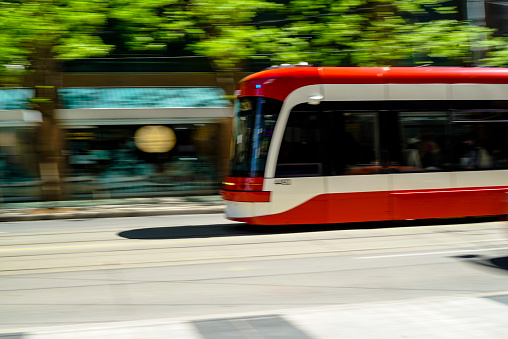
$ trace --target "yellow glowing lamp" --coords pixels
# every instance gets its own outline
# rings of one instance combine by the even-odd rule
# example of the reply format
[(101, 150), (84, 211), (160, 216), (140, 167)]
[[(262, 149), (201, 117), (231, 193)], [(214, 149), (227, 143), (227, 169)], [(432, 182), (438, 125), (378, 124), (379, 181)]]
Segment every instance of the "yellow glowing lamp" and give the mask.
[(165, 126), (157, 125), (151, 125), (147, 126), (140, 127), (135, 133), (134, 138), (135, 145), (142, 151), (148, 153), (165, 153), (173, 149), (176, 143), (176, 136), (174, 132), (171, 128)]

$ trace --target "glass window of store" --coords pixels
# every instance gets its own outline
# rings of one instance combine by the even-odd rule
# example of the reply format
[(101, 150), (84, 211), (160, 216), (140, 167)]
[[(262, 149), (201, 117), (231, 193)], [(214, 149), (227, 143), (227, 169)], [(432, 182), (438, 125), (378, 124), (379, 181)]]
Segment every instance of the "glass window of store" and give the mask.
[(37, 200), (40, 196), (38, 181), (39, 183), (38, 164), (36, 154), (37, 151), (35, 139), (36, 135), (34, 127), (25, 126), (27, 127), (4, 127), (0, 128), (0, 200), (4, 202), (11, 202)]
[(150, 125), (98, 126), (94, 128), (77, 129), (69, 128), (66, 132), (70, 174), (73, 178), (75, 195), (86, 194), (87, 189), (79, 189), (79, 183), (93, 182), (95, 191), (101, 191), (111, 196), (167, 194), (172, 191), (189, 190), (198, 191), (217, 188), (220, 183), (217, 171), (218, 157), (218, 125), (211, 123), (204, 124)]

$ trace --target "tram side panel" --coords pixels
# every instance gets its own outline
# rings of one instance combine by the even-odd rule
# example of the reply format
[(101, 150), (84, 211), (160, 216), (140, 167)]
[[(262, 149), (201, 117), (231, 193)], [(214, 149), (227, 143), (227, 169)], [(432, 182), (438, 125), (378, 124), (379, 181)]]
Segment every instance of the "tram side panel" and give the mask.
[(383, 220), (388, 220), (391, 218), (390, 207), (389, 176), (382, 174), (376, 175), (359, 175), (331, 176), (327, 178), (327, 197), (329, 208), (330, 222), (334, 223), (347, 222), (359, 222)]
[(254, 213), (259, 221), (270, 224), (300, 224), (329, 223), (327, 197), (325, 194), (325, 177), (291, 177), (285, 178), (265, 179), (265, 189), (271, 192), (271, 199), (268, 205), (257, 204)]

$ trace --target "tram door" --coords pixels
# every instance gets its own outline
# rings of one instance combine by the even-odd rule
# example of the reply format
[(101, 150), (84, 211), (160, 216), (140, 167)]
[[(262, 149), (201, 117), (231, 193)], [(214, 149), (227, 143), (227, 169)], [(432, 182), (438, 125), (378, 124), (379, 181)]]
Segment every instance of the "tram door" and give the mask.
[(271, 210), (275, 214), (284, 211), (284, 218), (296, 223), (327, 223), (384, 220), (389, 218), (389, 206), (388, 177), (381, 168), (381, 147), (379, 141), (378, 112), (328, 110), (323, 104), (318, 106), (303, 104), (294, 107), (290, 114), (280, 147), (276, 168), (272, 199), (274, 208), (279, 210)]
[(325, 136), (324, 132), (326, 121), (324, 113), (317, 110), (315, 105), (302, 104), (293, 108), (289, 115), (280, 146), (272, 189), (272, 214), (276, 215), (280, 213), (285, 222), (298, 224), (327, 223), (329, 218), (328, 213), (325, 182), (326, 160)]
[(365, 110), (343, 110), (339, 111), (329, 110), (327, 116), (328, 140), (329, 174), (326, 178), (326, 191), (328, 199), (329, 218), (331, 222), (356, 222), (380, 220), (386, 220), (390, 219), (389, 198), (389, 179), (383, 164), (383, 158), (380, 131), (380, 112)]

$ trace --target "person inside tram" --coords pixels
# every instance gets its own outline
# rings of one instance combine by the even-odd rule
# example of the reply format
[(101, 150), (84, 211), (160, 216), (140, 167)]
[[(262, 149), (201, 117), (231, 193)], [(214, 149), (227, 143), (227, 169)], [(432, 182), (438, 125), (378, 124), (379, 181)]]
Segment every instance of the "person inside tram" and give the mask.
[(418, 136), (409, 140), (406, 152), (406, 161), (408, 165), (416, 168), (420, 168), (431, 171), (440, 169), (440, 161), (441, 149), (435, 139), (433, 134), (429, 132), (425, 132)]
[(439, 170), (439, 158), (441, 150), (434, 137), (433, 133), (426, 132), (419, 137), (420, 141), (417, 145), (418, 150), (421, 161), (422, 167), (427, 170)]
[(460, 160), (460, 166), (464, 169), (485, 169), (493, 167), (493, 162), (492, 157), (485, 148), (478, 145), (475, 139), (466, 139), (462, 144), (463, 151)]

